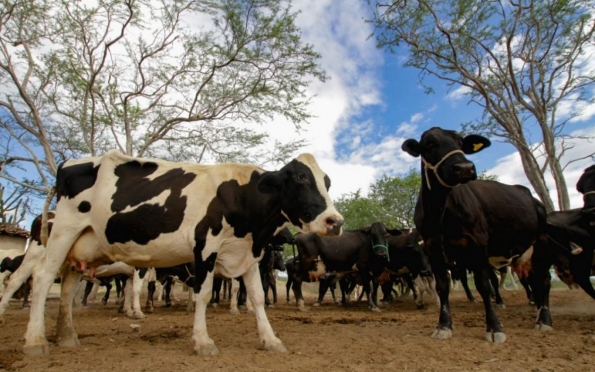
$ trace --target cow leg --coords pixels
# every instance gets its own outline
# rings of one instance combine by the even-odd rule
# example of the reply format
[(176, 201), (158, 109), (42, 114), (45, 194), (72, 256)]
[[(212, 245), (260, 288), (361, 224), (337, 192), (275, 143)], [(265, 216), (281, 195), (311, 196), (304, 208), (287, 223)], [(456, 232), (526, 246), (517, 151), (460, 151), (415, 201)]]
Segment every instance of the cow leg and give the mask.
[(302, 280), (297, 278), (294, 278), (292, 286), (297, 307), (299, 311), (307, 311), (306, 306), (305, 308), (304, 300), (302, 292)]
[(463, 287), (467, 297), (470, 302), (477, 302), (470, 289), (468, 283), (467, 273), (467, 269), (462, 269), (463, 273), (461, 274), (460, 281)]
[(214, 278), (213, 281), (213, 285), (210, 303), (214, 308), (217, 308), (219, 304), (220, 300), (220, 293), (223, 282), (223, 279), (219, 278)]
[(238, 307), (238, 299), (240, 283), (238, 280), (232, 278), (231, 283), (230, 305), (230, 312), (232, 315), (236, 315), (240, 314)]
[[(425, 305), (423, 297), (425, 285), (423, 277), (419, 274), (412, 282), (410, 286), (412, 288), (414, 299), (414, 301), (418, 309), (423, 309)], [(410, 285), (409, 284), (406, 278), (407, 285)]]
[(34, 281), (33, 285), (32, 304), (30, 314), (30, 318), (25, 336), (25, 344), (23, 348), (24, 353), (30, 356), (49, 356), (49, 346), (45, 334), (45, 307), (48, 293), (62, 265), (65, 261), (68, 252), (80, 234), (80, 231), (76, 231), (76, 226), (64, 224), (63, 226), (58, 226), (55, 222), (53, 228), (62, 233), (50, 235), (44, 255), (39, 260), (35, 266), (33, 272)]
[(194, 296), (192, 288), (188, 288), (188, 293), (187, 308), (187, 312), (189, 313), (195, 310)]
[(156, 281), (149, 281), (148, 285), (147, 286), (148, 294), (147, 292), (147, 297), (145, 305), (145, 312), (148, 313), (152, 313), (154, 309), (154, 296), (156, 288)]
[(273, 304), (275, 304), (277, 303), (277, 299), (276, 280), (275, 275), (272, 273), (270, 273), (269, 276), (269, 286), (271, 289), (272, 294), (273, 298)]
[(292, 286), (293, 282), (293, 280), (292, 276), (288, 274), (288, 278), (286, 284), (286, 302), (289, 303), (290, 301), (290, 290)]
[(312, 305), (315, 306), (320, 306), (327, 291), (329, 287), (330, 278), (326, 277), (325, 278), (320, 280), (319, 283), (319, 295), (317, 301)]
[(533, 291), (536, 306), (538, 310), (536, 319), (535, 328), (544, 331), (548, 331), (553, 330), (551, 314), (549, 308), (549, 296), (551, 284), (551, 276), (549, 270), (551, 266), (551, 262), (547, 256), (546, 249), (541, 242), (537, 242), (534, 246), (533, 253), (531, 259), (532, 272), (529, 277), (529, 282)]
[(4, 314), (9, 305), (10, 300), (16, 291), (29, 279), (33, 272), (34, 267), (39, 260), (45, 253), (45, 248), (32, 241), (19, 268), (11, 274), (8, 284), (5, 288), (0, 304), (0, 324), (4, 324)]
[(173, 283), (173, 277), (169, 276), (166, 279), (164, 286), (165, 296), (165, 307), (168, 308), (172, 306), (171, 295)]
[(83, 307), (87, 307), (88, 306), (87, 303), (88, 297), (94, 285), (94, 283), (90, 281), (86, 281), (86, 283), (82, 301), (81, 304)]
[(528, 278), (524, 277), (520, 278), (519, 279), (519, 280), (525, 291), (530, 306), (534, 306), (535, 305), (535, 301), (534, 297), (533, 292), (530, 287), (530, 282), (529, 284)]
[(22, 308), (25, 309), (29, 309), (30, 305), (29, 304), (29, 296), (31, 292), (31, 280), (27, 280), (23, 285), (23, 301)]
[(206, 316), (206, 311), (210, 298), (213, 281), (213, 272), (207, 270), (206, 275), (202, 284), (199, 280), (195, 280), (194, 297), (196, 307), (194, 317), (193, 337), (192, 338), (195, 343), (194, 348), (195, 352), (201, 355), (213, 355), (218, 354), (219, 351), (214, 342), (209, 336), (207, 331)]
[(337, 304), (339, 303), (337, 300), (335, 292), (336, 290), (336, 281), (332, 281), (334, 282), (330, 283), (329, 288), (333, 302), (333, 303)]
[[(64, 347), (77, 347), (81, 345), (73, 325), (72, 316), (72, 309), (77, 288), (82, 276), (79, 272), (70, 270), (70, 268), (65, 268), (63, 271), (61, 287), (61, 293), (60, 304), (57, 323), (57, 344)], [(91, 285), (88, 285), (90, 291), (94, 283), (90, 282), (86, 282)]]
[(260, 348), (268, 351), (287, 352), (287, 350), (280, 339), (276, 337), (266, 315), (264, 305), (264, 293), (260, 290), (262, 287), (262, 283), (260, 283), (260, 277), (257, 263), (248, 268), (248, 270), (243, 275), (244, 282), (249, 300), (252, 304), (254, 308), (254, 313), (256, 316), (258, 331), (260, 338)]
[(88, 299), (92, 301), (94, 301), (96, 300), (96, 296), (101, 284), (98, 284), (95, 280), (94, 282)]
[(372, 292), (371, 279), (367, 273), (365, 272), (361, 272), (361, 276), (363, 284), (364, 291), (362, 292), (366, 294), (367, 303), (368, 301), (368, 306), (372, 311), (379, 312), (380, 310), (377, 306), (375, 302), (374, 296)]
[(110, 280), (105, 283), (106, 291), (105, 295), (104, 296), (101, 301), (103, 305), (106, 305), (109, 299), (110, 293), (110, 292), (112, 288), (111, 280)]
[(436, 288), (439, 298), (439, 322), (431, 337), (438, 339), (448, 339), (452, 337), (452, 321), (449, 302), (449, 294), (450, 286), (448, 273), (445, 266), (445, 262), (442, 261), (442, 247), (438, 245), (437, 249), (432, 250), (432, 254), (430, 256), (432, 260), (431, 266), (435, 276), (436, 282)]
[(505, 305), (500, 293), (499, 288), (499, 283), (497, 275), (496, 277), (495, 269), (494, 271), (493, 269), (489, 271), (489, 280), (494, 293), (494, 294), (496, 305), (503, 309), (505, 308)]
[(141, 319), (145, 318), (145, 316), (141, 309), (140, 302), (140, 296), (142, 289), (143, 281), (140, 276), (139, 270), (137, 268), (134, 272), (134, 275), (132, 279), (132, 290), (131, 292), (132, 296), (131, 301), (132, 307), (131, 311), (127, 311), (126, 316), (130, 318), (137, 319)]
[(475, 285), (483, 300), (486, 317), (486, 341), (491, 342), (500, 343), (505, 342), (506, 336), (503, 331), (502, 326), (495, 312), (491, 302), (490, 283), (490, 272), (494, 273), (492, 267), (485, 267), (483, 268), (476, 268), (473, 272)]

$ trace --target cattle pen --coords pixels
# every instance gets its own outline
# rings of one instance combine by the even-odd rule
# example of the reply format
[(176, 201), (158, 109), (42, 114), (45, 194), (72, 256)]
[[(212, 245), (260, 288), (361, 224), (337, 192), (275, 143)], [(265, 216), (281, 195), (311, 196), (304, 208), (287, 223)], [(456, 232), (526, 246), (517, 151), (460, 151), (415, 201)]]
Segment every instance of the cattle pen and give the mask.
[[(432, 302), (426, 309), (417, 310), (411, 297), (403, 297), (387, 305), (378, 313), (370, 312), (363, 301), (346, 307), (332, 303), (328, 294), (320, 307), (309, 307), (307, 312), (298, 312), (293, 301), (285, 303), (284, 283), (278, 282), (279, 304), (266, 312), (277, 332), (288, 348), (287, 354), (256, 350), (258, 338), (254, 316), (242, 311), (241, 315), (231, 315), (224, 304), (218, 308), (208, 307), (209, 331), (216, 342), (223, 346), (218, 356), (196, 356), (189, 341), (192, 330), (192, 314), (186, 313), (185, 294), (178, 293), (179, 302), (167, 309), (157, 302), (154, 312), (141, 320), (131, 320), (117, 313), (117, 306), (112, 300), (104, 307), (98, 300), (85, 308), (77, 305), (73, 315), (81, 343), (79, 348), (64, 348), (51, 344), (50, 357), (33, 359), (22, 354), (22, 338), (28, 319), (28, 311), (20, 309), (19, 301), (12, 301), (5, 316), (6, 324), (0, 326), (0, 370), (41, 372), (81, 370), (90, 371), (250, 371), (362, 371), (385, 370), (424, 371), (567, 371), (592, 371), (595, 365), (595, 316), (592, 300), (581, 290), (555, 289), (551, 297), (554, 331), (545, 333), (532, 329), (535, 312), (528, 304), (523, 290), (503, 291), (506, 309), (498, 309), (498, 314), (510, 337), (505, 344), (494, 344), (483, 341), (484, 325), (483, 304), (467, 302), (462, 290), (452, 292), (454, 335), (451, 340), (434, 340), (429, 337), (435, 326), (438, 311)], [(48, 338), (51, 342), (58, 311), (58, 300), (54, 295), (48, 300), (46, 314)], [(311, 305), (316, 297), (311, 287), (306, 293), (306, 304)], [(131, 328), (132, 324), (140, 325), (140, 330)]]

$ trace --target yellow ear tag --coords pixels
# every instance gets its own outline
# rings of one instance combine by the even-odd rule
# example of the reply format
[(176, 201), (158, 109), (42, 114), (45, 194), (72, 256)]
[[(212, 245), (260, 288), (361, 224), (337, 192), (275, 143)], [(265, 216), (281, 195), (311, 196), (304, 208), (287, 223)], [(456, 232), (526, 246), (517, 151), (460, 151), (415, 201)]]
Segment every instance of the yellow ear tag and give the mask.
[(474, 144), (473, 147), (474, 152), (476, 152), (480, 150), (483, 146), (483, 143), (477, 143), (479, 144)]

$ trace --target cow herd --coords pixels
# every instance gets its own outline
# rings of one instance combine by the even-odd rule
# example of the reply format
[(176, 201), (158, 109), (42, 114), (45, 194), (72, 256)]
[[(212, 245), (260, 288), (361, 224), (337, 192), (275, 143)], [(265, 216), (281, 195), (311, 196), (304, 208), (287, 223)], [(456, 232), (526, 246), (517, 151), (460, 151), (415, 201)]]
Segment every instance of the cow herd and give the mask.
[[(285, 266), (288, 273), (287, 298), (292, 287), (298, 309), (304, 309), (303, 282), (320, 282), (318, 305), (329, 288), (340, 285), (343, 303), (356, 284), (361, 284), (370, 310), (378, 310), (378, 288), (389, 301), (396, 277), (412, 287), (417, 305), (423, 308), (425, 292), (434, 297), (439, 309), (438, 323), (431, 336), (437, 339), (452, 338), (453, 328), (449, 299), (451, 272), (473, 273), (474, 283), (484, 303), (487, 342), (504, 342), (507, 337), (490, 300), (494, 292), (499, 306), (503, 306), (493, 271), (510, 267), (523, 281), (537, 309), (535, 327), (544, 331), (552, 329), (549, 299), (551, 266), (566, 284), (579, 286), (595, 299), (590, 277), (595, 267), (593, 237), (595, 230), (595, 165), (586, 169), (577, 184), (577, 190), (584, 195), (584, 208), (547, 214), (543, 204), (525, 187), (478, 179), (474, 163), (466, 158), (490, 146), (490, 141), (479, 135), (462, 136), (453, 131), (432, 127), (418, 139), (407, 139), (402, 145), (403, 152), (421, 159), (422, 182), (415, 212), (415, 229), (392, 230), (379, 221), (359, 229), (342, 231), (343, 217), (336, 210), (327, 192), (332, 182), (310, 154), (302, 154), (277, 171), (265, 171), (255, 166), (236, 164), (201, 165), (128, 157), (113, 151), (99, 157), (70, 160), (60, 166), (56, 179), (57, 205), (52, 214), (47, 207), (32, 228), (33, 239), (19, 267), (11, 266), (12, 275), (0, 307), (0, 320), (6, 309), (10, 295), (32, 275), (33, 280), (30, 317), (23, 350), (29, 356), (45, 356), (50, 353), (45, 331), (45, 303), (50, 287), (58, 277), (61, 282), (56, 344), (73, 347), (81, 345), (72, 321), (72, 306), (76, 291), (83, 274), (90, 279), (107, 275), (112, 264), (127, 267), (129, 316), (143, 317), (138, 298), (145, 268), (155, 268), (155, 279), (164, 283), (174, 275), (193, 289), (192, 298), (195, 304), (192, 338), (195, 352), (202, 355), (218, 354), (218, 348), (207, 332), (206, 309), (224, 278), (232, 278), (234, 292), (242, 286), (255, 314), (261, 349), (284, 352), (286, 348), (274, 332), (264, 310), (276, 301), (276, 290), (272, 303), (268, 297), (268, 287), (276, 283), (271, 270)], [(276, 247), (286, 243), (294, 244), (298, 255), (284, 264)], [(151, 309), (154, 287), (150, 285), (146, 309)], [(300, 231), (293, 237), (286, 227)]]

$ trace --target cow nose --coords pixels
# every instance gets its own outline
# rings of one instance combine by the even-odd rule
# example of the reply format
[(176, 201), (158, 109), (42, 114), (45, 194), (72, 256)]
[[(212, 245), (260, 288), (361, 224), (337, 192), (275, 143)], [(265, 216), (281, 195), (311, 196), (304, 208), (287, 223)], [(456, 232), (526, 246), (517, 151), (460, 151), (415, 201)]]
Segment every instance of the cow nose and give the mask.
[(457, 163), (453, 165), (453, 170), (456, 176), (460, 179), (465, 179), (472, 180), (476, 179), (476, 174), (474, 164), (471, 162), (464, 162), (460, 163)]
[(336, 218), (335, 216), (331, 216), (326, 219), (325, 222), (327, 226), (327, 233), (330, 235), (340, 235), (341, 231), (341, 228), (344, 223), (343, 219)]

